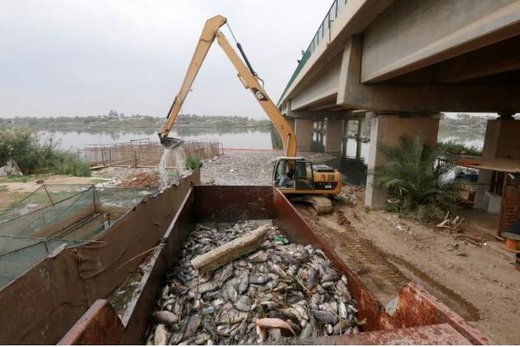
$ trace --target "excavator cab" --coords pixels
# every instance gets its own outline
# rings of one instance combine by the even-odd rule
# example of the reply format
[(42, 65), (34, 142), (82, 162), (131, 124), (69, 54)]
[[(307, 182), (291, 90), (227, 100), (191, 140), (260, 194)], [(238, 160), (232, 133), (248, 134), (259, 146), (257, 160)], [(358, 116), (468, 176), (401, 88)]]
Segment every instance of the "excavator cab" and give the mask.
[(300, 157), (281, 157), (276, 160), (273, 171), (273, 185), (283, 191), (292, 190), (313, 190), (314, 185), (312, 163)]

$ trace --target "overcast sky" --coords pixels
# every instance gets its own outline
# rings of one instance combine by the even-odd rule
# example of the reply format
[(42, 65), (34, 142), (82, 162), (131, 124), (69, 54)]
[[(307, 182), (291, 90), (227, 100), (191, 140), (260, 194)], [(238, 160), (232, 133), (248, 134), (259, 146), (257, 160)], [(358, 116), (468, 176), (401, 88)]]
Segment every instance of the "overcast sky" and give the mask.
[[(265, 86), (272, 99), (277, 100), (295, 68), (302, 49), (306, 48), (332, 1), (322, 0), (265, 0), (261, 1), (211, 0), (0, 0), (0, 116), (79, 116), (107, 114), (110, 108), (129, 115), (138, 114), (165, 116), (180, 86), (205, 20), (217, 14), (226, 16), (231, 27), (260, 76), (265, 80)], [(255, 100), (236, 78), (236, 72), (216, 42), (204, 64), (181, 113), (216, 115), (236, 115), (266, 118)], [(222, 31), (231, 39), (226, 27)]]

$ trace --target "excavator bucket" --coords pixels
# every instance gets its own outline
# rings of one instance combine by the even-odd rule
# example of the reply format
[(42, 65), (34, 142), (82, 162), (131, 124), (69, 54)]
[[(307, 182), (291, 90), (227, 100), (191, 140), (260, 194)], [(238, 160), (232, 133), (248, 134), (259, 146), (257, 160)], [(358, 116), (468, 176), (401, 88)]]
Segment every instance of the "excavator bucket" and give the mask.
[(160, 141), (163, 146), (164, 147), (168, 149), (172, 149), (180, 145), (185, 141), (183, 140), (178, 138), (170, 137), (160, 137)]

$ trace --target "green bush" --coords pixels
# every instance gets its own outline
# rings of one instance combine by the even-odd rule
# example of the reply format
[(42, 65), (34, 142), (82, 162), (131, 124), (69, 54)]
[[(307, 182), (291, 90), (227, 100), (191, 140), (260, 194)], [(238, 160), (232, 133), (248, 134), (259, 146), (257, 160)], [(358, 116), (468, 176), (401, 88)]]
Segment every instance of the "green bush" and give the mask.
[(59, 174), (76, 176), (85, 177), (91, 177), (91, 169), (89, 164), (79, 159), (77, 155), (73, 153), (69, 152), (61, 152), (58, 156), (55, 164), (52, 170), (55, 174)]
[(462, 144), (457, 143), (453, 141), (449, 141), (445, 142), (441, 142), (437, 145), (445, 152), (454, 155), (459, 155), (480, 156), (483, 152), (477, 148), (473, 146), (469, 147)]
[(186, 157), (186, 168), (192, 170), (202, 167), (203, 163), (201, 158), (197, 155), (193, 154), (191, 154)]
[(51, 139), (43, 140), (38, 137), (38, 133), (28, 129), (14, 129), (12, 130), (0, 130), (0, 166), (4, 166), (9, 159), (13, 159), (18, 165), (24, 174), (39, 170), (47, 170), (54, 173), (78, 176), (91, 176), (89, 164), (82, 161), (73, 153), (58, 150), (59, 142), (56, 142)]
[(434, 148), (425, 145), (422, 136), (417, 136), (413, 139), (404, 135), (400, 140), (402, 148), (394, 148), (386, 146), (380, 146), (380, 150), (386, 155), (389, 160), (386, 166), (375, 170), (374, 174), (376, 186), (386, 189), (388, 196), (387, 209), (424, 222), (444, 217), (447, 211), (453, 212), (458, 204), (459, 193), (463, 183), (458, 180), (446, 181), (446, 175), (454, 166), (444, 161), (439, 161), (438, 158), (446, 158), (447, 154), (444, 148), (438, 146)]

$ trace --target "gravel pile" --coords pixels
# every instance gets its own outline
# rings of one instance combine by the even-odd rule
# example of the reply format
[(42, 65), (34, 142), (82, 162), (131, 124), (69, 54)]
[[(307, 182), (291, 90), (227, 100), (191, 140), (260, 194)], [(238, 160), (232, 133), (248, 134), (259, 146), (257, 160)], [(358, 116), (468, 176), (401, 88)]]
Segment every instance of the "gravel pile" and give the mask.
[[(271, 179), (274, 163), (277, 157), (284, 156), (284, 152), (280, 150), (264, 151), (226, 150), (224, 154), (220, 156), (215, 160), (205, 161), (204, 165), (201, 171), (201, 180), (203, 184), (228, 185), (272, 185)], [(305, 152), (298, 154), (314, 163), (323, 163), (335, 157), (329, 154)]]

